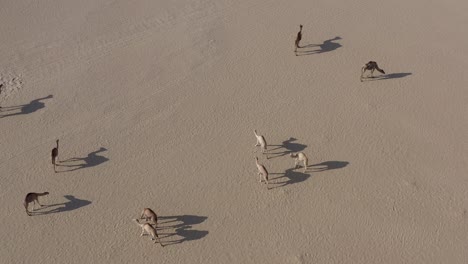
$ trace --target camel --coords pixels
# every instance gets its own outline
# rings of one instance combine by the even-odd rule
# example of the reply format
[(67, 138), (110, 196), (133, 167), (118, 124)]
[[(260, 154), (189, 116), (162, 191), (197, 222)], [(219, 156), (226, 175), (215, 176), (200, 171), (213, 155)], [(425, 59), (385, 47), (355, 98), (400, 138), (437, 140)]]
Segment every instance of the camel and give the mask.
[(258, 135), (256, 130), (254, 130), (255, 136), (256, 136), (257, 142), (255, 146), (260, 146), (261, 148), (262, 153), (264, 153), (267, 149), (267, 143), (264, 136), (262, 135)]
[(38, 198), (38, 197), (48, 195), (49, 193), (50, 192), (36, 193), (32, 192), (34, 193), (28, 193), (25, 198), (23, 204), (25, 208), (28, 215), (29, 216), (31, 216), (30, 212), (28, 211), (28, 207), (29, 203), (33, 203), (33, 206), (32, 211), (34, 211), (35, 203), (37, 202), (41, 207), (44, 206), (40, 204)]
[(293, 51), (297, 52), (297, 48), (300, 48), (299, 44), (302, 38), (302, 31), (303, 25), (300, 25), (300, 30), (297, 34), (297, 36), (295, 42), (295, 50)]
[(292, 153), (291, 152), (290, 157), (295, 159), (295, 168), (297, 168), (299, 163), (302, 162), (303, 162), (304, 168), (304, 173), (306, 172), (308, 165), (308, 158), (303, 152), (300, 152), (296, 153)]
[(157, 216), (155, 212), (152, 209), (148, 208), (144, 208), (140, 217), (140, 219), (144, 219), (143, 218), (147, 221), (149, 221), (153, 222), (155, 227), (157, 226)]
[(255, 157), (257, 169), (258, 169), (258, 174), (260, 177), (260, 182), (266, 181), (265, 182), (266, 185), (267, 183), (267, 187), (268, 189), (268, 184), (269, 176), (268, 172), (265, 167), (265, 166), (259, 163), (258, 161), (258, 157)]
[(54, 171), (57, 172), (56, 169), (56, 162), (58, 162), (58, 151), (59, 145), (59, 141), (57, 138), (56, 143), (56, 147), (52, 149), (51, 155), (52, 159), (52, 163), (54, 166)]
[(140, 236), (142, 236), (146, 233), (145, 232), (151, 235), (151, 236), (150, 240), (154, 240), (155, 242), (153, 243), (158, 243), (163, 247), (162, 243), (160, 241), (159, 237), (155, 228), (151, 225), (147, 223), (145, 223), (141, 224), (138, 219), (132, 219), (142, 228), (142, 232)]
[(375, 61), (370, 61), (364, 65), (361, 70), (361, 75), (360, 79), (362, 83), (363, 75), (367, 70), (371, 71), (371, 78), (373, 78), (373, 74), (374, 70), (376, 70), (383, 74), (385, 74), (385, 71), (382, 69), (380, 69)]

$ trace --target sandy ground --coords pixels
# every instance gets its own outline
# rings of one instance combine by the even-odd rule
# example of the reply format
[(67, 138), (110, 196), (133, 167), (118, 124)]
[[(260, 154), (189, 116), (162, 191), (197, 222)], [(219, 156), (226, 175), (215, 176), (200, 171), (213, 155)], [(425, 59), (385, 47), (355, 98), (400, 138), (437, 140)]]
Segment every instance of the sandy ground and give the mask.
[[(0, 106), (0, 149), (0, 258), (2, 263), (285, 263), (468, 263), (468, 92), (466, 88), (468, 63), (468, 2), (459, 0), (435, 1), (348, 1), (342, 0), (256, 1), (195, 0), (159, 1), (88, 0), (40, 1), (3, 1), (0, 11)], [(146, 206), (159, 213), (159, 233), (164, 247), (151, 243), (148, 237), (140, 237), (140, 228), (132, 222)], [(51, 192), (39, 201), (48, 205), (27, 216), (21, 203), (28, 192)], [(369, 60), (376, 60), (388, 75), (359, 82), (360, 67)], [(312, 165), (306, 173), (294, 168), (289, 152), (305, 151)], [(270, 173), (270, 190), (258, 181), (254, 157), (258, 156)], [(271, 143), (269, 160), (255, 148), (254, 128)], [(56, 139), (60, 138), (58, 173), (54, 173), (49, 157)], [(293, 43), (300, 24), (305, 25), (299, 56), (294, 56)]]

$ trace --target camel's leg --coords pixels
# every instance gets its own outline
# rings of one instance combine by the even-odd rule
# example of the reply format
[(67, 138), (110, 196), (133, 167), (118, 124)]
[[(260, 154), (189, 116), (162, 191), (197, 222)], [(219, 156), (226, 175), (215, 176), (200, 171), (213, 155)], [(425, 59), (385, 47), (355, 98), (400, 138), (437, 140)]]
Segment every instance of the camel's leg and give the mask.
[(29, 217), (30, 215), (30, 214), (28, 210), (28, 204), (26, 204), (25, 208), (28, 215)]
[(360, 77), (361, 81), (362, 81), (364, 73), (365, 73), (366, 69), (365, 65), (363, 68), (362, 66), (361, 72), (361, 76)]
[(260, 182), (264, 181), (263, 180), (262, 177), (262, 173), (258, 173), (258, 174), (260, 178)]
[(371, 78), (373, 78), (373, 73), (375, 69), (373, 68), (371, 71)]
[(146, 229), (142, 228), (142, 232), (141, 232), (140, 236), (144, 236), (145, 232), (145, 230)]
[(299, 160), (295, 159), (295, 168), (299, 167), (298, 166), (298, 161)]

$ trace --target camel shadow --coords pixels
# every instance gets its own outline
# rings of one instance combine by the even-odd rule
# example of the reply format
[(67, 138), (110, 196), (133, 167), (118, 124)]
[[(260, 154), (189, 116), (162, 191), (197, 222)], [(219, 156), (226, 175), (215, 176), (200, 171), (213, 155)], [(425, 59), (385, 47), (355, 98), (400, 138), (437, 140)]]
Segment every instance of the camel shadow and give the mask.
[(274, 151), (278, 149), (285, 149), (284, 151), (276, 152), (266, 152), (267, 156), (267, 159), (280, 157), (291, 153), (303, 151), (307, 146), (307, 145), (296, 143), (293, 142), (298, 140), (297, 139), (292, 137), (290, 139), (283, 141), (281, 145), (268, 145), (270, 146), (274, 146), (278, 147), (270, 150), (268, 151)]
[(177, 236), (177, 238), (170, 241), (166, 241), (163, 246), (179, 244), (187, 241), (191, 241), (200, 239), (206, 236), (209, 232), (207, 231), (193, 230), (191, 226), (199, 224), (205, 221), (208, 218), (204, 216), (188, 215), (181, 215), (177, 216), (162, 216), (158, 217), (158, 221), (165, 221), (158, 224), (158, 229), (166, 230), (169, 229), (174, 229), (174, 233), (169, 233), (161, 234), (166, 236), (160, 238), (166, 238), (173, 237)]
[[(339, 43), (334, 42), (342, 39), (341, 37), (337, 36), (337, 37), (330, 39), (326, 40), (321, 44), (310, 44), (300, 47), (303, 50), (299, 50), (296, 52), (296, 56), (302, 56), (306, 55), (319, 54), (328, 52), (333, 51), (343, 46)], [(311, 50), (308, 48), (314, 48), (316, 47), (320, 48), (318, 49)]]
[(23, 115), (33, 113), (45, 107), (45, 103), (41, 102), (43, 100), (53, 98), (53, 95), (49, 95), (49, 96), (33, 100), (27, 104), (15, 106), (9, 106), (5, 107), (5, 106), (1, 107), (0, 110), (2, 112), (7, 112), (14, 111), (14, 113), (9, 113), (1, 115), (0, 114), (0, 118), (10, 117), (12, 116)]
[(275, 178), (271, 180), (283, 179), (281, 178), (287, 178), (287, 180), (286, 181), (278, 182), (270, 183), (277, 185), (268, 189), (273, 189), (286, 186), (289, 185), (302, 182), (308, 179), (308, 178), (312, 175), (297, 171), (296, 172), (294, 168), (289, 168), (291, 169), (287, 169), (284, 173), (272, 173), (274, 176), (274, 174), (278, 174), (283, 175)]
[[(324, 162), (308, 166), (308, 169), (313, 169), (313, 172), (318, 172), (336, 169), (339, 169), (345, 167), (349, 164), (349, 162), (343, 161), (327, 161), (325, 162)], [(320, 168), (315, 168), (315, 167), (319, 167)]]
[(382, 75), (371, 77), (363, 77), (363, 82), (364, 80), (369, 81), (386, 80), (390, 79), (403, 78), (407, 76), (412, 75), (412, 73), (393, 73), (391, 74)]
[[(102, 146), (99, 150), (92, 152), (85, 157), (83, 158), (72, 158), (65, 160), (59, 162), (61, 163), (57, 165), (59, 166), (72, 168), (67, 170), (61, 171), (57, 171), (60, 172), (69, 172), (77, 170), (96, 166), (101, 164), (109, 160), (109, 159), (103, 156), (97, 155), (98, 153), (103, 152), (108, 150)], [(67, 163), (69, 162), (83, 162), (85, 163), (67, 165), (62, 163)]]
[(62, 206), (51, 210), (38, 212), (34, 210), (34, 215), (43, 215), (48, 214), (57, 213), (75, 210), (88, 205), (91, 204), (91, 201), (78, 199), (76, 198), (72, 195), (65, 195), (64, 197), (70, 201), (63, 203), (47, 205), (45, 205), (38, 210), (54, 207), (57, 206)]

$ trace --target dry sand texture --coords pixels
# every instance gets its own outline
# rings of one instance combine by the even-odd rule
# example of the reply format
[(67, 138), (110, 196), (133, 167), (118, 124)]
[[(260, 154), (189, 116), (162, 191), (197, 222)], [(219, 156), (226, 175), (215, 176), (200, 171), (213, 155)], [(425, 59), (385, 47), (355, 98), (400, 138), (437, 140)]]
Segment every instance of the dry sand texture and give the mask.
[[(468, 263), (468, 103), (467, 78), (468, 60), (468, 2), (459, 0), (435, 1), (302, 0), (296, 1), (155, 0), (127, 1), (119, 0), (45, 1), (3, 0), (0, 10), (0, 81), (3, 85), (0, 97), (0, 179), (0, 258), (2, 263), (425, 263)], [(139, 236), (141, 229), (132, 222), (145, 206), (154, 209), (159, 217), (162, 248)], [(51, 192), (40, 201), (48, 205), (28, 218), (21, 203), (27, 192)], [(359, 82), (360, 67), (371, 59), (387, 72), (386, 77)], [(290, 151), (305, 151), (313, 165), (307, 173), (293, 169), (294, 161), (288, 157)], [(258, 182), (254, 158), (257, 154), (270, 173), (270, 190)], [(254, 128), (266, 137), (272, 156), (268, 160), (255, 149)], [(49, 155), (59, 137), (60, 172), (54, 174)], [(300, 24), (304, 25), (300, 56), (294, 56), (294, 40)]]

